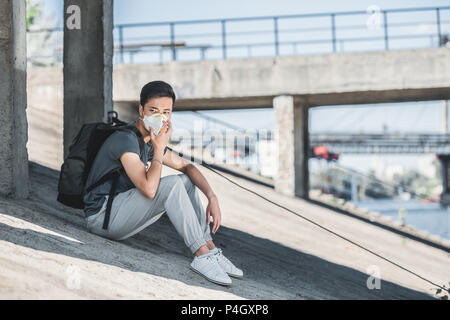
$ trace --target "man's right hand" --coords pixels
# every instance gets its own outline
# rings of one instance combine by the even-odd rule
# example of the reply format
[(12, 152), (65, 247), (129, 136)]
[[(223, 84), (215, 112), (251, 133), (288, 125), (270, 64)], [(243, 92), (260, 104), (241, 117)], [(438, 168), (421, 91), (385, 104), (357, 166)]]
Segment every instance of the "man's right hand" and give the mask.
[(162, 132), (156, 136), (155, 135), (153, 130), (150, 126), (150, 140), (156, 152), (161, 151), (163, 152), (168, 143), (173, 129), (170, 120), (165, 121), (164, 119), (163, 122)]

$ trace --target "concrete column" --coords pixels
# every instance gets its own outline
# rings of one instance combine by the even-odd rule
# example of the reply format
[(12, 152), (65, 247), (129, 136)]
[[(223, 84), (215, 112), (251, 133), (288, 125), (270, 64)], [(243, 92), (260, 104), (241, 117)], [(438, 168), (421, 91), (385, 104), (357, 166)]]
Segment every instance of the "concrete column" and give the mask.
[(275, 189), (279, 192), (291, 196), (297, 196), (308, 200), (309, 182), (308, 157), (309, 144), (308, 127), (308, 107), (301, 100), (289, 95), (276, 96), (273, 100), (273, 105), (276, 117), (276, 139), (278, 146), (278, 171), (275, 180)]
[(25, 0), (1, 0), (0, 5), (0, 195), (15, 198), (26, 198), (28, 194), (28, 157), (26, 145), (28, 139), (26, 109), (26, 13)]
[(113, 22), (113, 0), (64, 0), (64, 14), (65, 18), (64, 27), (64, 158), (68, 153), (68, 149), (77, 133), (84, 123), (108, 121), (108, 112), (113, 110), (112, 93)]
[(442, 173), (442, 191), (440, 195), (440, 202), (441, 206), (446, 207), (450, 205), (450, 179), (449, 181), (450, 175), (450, 155), (446, 154), (439, 154), (438, 157), (441, 163)]

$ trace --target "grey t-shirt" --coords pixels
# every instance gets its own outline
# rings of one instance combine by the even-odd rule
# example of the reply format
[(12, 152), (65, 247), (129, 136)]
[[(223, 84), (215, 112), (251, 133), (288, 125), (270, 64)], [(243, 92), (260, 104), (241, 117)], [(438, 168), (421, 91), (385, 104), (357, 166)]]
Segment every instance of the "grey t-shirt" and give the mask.
[[(86, 186), (89, 186), (100, 179), (104, 175), (114, 169), (122, 167), (120, 158), (124, 152), (132, 152), (140, 154), (139, 144), (137, 135), (131, 131), (116, 131), (108, 137), (100, 148), (93, 163), (86, 182)], [(109, 194), (112, 181), (110, 180), (95, 188), (85, 195), (83, 199), (85, 204), (84, 211), (86, 217), (96, 214), (102, 207), (105, 200), (105, 196)], [(124, 170), (117, 183), (116, 190), (116, 194), (127, 191), (135, 186), (127, 175)], [(148, 169), (147, 162), (153, 158), (153, 146), (150, 141), (144, 144), (144, 151), (142, 155), (141, 160)], [(127, 125), (135, 125), (136, 120)], [(164, 151), (165, 154), (167, 146)]]

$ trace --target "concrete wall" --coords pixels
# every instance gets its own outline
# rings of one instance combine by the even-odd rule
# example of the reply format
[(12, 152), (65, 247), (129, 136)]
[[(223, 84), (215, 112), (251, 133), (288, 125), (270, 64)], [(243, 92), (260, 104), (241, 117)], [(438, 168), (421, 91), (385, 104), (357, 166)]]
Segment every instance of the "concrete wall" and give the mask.
[(450, 99), (450, 48), (432, 48), (427, 49), (370, 52), (360, 53), (336, 53), (319, 55), (240, 59), (190, 62), (173, 62), (149, 65), (142, 64), (130, 65), (115, 65), (113, 74), (114, 92), (114, 101), (129, 101), (135, 103), (138, 99), (141, 87), (147, 82), (158, 79), (166, 81), (174, 86), (177, 96), (182, 99), (176, 104), (179, 109), (191, 109), (259, 107), (272, 107), (272, 97), (280, 95), (292, 95), (301, 96), (305, 103), (311, 106), (318, 105), (350, 104), (422, 100)]
[(29, 160), (37, 162), (53, 169), (58, 170), (63, 162), (63, 116), (64, 112), (63, 107), (63, 72), (62, 68), (29, 68), (27, 75), (27, 100), (28, 140), (27, 147), (29, 154)]
[(24, 198), (28, 196), (28, 158), (26, 146), (27, 142), (26, 93), (26, 37), (25, 0), (1, 0), (0, 5), (0, 195), (18, 198)]

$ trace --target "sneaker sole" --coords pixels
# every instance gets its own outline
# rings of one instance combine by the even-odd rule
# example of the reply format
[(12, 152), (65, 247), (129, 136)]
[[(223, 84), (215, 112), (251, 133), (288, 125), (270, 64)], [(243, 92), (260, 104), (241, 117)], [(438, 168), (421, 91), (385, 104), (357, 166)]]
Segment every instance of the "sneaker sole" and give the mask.
[(212, 279), (208, 277), (202, 273), (191, 266), (190, 265), (190, 269), (194, 271), (205, 278), (206, 279), (214, 283), (219, 284), (225, 286), (231, 286), (231, 283), (225, 283), (218, 281)]
[(241, 276), (236, 275), (228, 273), (227, 272), (228, 276), (238, 279), (243, 279), (243, 275)]

